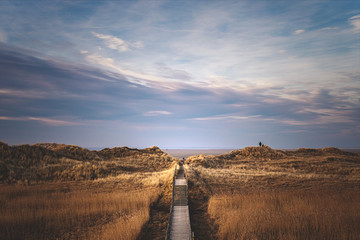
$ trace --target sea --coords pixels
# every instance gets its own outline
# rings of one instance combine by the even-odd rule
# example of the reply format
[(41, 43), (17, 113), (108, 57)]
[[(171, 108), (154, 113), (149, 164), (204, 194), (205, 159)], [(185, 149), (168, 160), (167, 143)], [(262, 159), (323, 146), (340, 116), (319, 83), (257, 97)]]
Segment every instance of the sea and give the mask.
[(182, 158), (186, 158), (190, 156), (198, 155), (202, 154), (207, 155), (218, 155), (228, 153), (235, 149), (162, 149), (162, 151), (163, 151), (174, 157), (182, 159)]
[[(207, 148), (201, 149), (202, 148), (196, 149), (195, 148), (189, 149), (171, 149), (161, 148), (161, 150), (176, 158), (182, 159), (184, 158), (188, 158), (188, 157), (202, 154), (207, 155), (219, 155), (228, 153), (237, 149), (205, 149)], [(356, 148), (350, 149), (349, 148), (345, 149), (344, 148), (340, 150), (351, 152), (360, 152), (360, 148)], [(95, 150), (99, 151), (105, 147), (90, 147), (89, 150)], [(297, 149), (280, 149), (278, 150), (289, 151), (293, 151)]]

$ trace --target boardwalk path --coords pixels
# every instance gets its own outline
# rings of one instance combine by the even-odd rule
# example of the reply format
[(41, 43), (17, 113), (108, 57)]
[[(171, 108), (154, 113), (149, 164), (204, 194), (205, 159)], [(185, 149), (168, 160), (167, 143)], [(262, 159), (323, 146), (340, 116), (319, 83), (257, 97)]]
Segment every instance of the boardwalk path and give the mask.
[(191, 239), (191, 232), (189, 212), (188, 199), (187, 193), (188, 187), (183, 165), (180, 166), (179, 170), (173, 184), (173, 194), (172, 205), (170, 214), (168, 230), (166, 239), (177, 240), (182, 240)]

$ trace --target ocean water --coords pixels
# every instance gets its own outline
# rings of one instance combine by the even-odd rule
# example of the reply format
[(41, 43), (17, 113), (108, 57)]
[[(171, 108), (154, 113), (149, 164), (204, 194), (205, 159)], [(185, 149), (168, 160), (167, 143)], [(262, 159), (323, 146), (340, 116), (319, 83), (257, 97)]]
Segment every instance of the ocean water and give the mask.
[(162, 149), (162, 151), (163, 151), (174, 157), (182, 159), (182, 158), (186, 158), (190, 156), (198, 155), (202, 154), (207, 155), (218, 155), (227, 153), (233, 150), (234, 149)]

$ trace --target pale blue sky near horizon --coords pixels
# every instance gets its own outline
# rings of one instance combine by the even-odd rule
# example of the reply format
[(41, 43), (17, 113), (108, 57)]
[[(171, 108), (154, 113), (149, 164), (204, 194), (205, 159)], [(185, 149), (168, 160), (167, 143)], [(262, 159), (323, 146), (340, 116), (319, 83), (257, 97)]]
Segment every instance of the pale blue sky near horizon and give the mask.
[(360, 148), (360, 1), (353, 0), (283, 1), (172, 1), (168, 0), (130, 1), (16, 1), (0, 1), (0, 140), (12, 144), (55, 142), (94, 148), (124, 146), (143, 148), (156, 145), (163, 149), (172, 148), (208, 148), (231, 149), (254, 145), (260, 141), (274, 148), (325, 147)]

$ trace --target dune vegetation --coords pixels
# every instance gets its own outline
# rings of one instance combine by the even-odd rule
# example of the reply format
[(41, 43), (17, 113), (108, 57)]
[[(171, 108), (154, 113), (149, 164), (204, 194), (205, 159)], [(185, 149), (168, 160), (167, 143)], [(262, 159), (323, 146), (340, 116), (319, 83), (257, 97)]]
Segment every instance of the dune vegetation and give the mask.
[(139, 190), (133, 190), (127, 191), (121, 190), (105, 192), (93, 192), (101, 189), (91, 188), (90, 191), (85, 188), (90, 186), (84, 183), (82, 187), (79, 186), (67, 188), (67, 191), (57, 191), (58, 188), (64, 185), (55, 184), (54, 185), (20, 186), (14, 186), (2, 188), (0, 198), (1, 204), (0, 208), (2, 213), (0, 217), (0, 239), (80, 239), (135, 239), (139, 234), (143, 226), (149, 219), (149, 211), (150, 205), (158, 198), (159, 194), (158, 189)]
[[(160, 235), (165, 235), (168, 214), (171, 198), (171, 182), (176, 159), (165, 153), (156, 147), (138, 150), (125, 147), (92, 151), (72, 145), (54, 144), (44, 144), (12, 146), (2, 143), (0, 147), (1, 158), (0, 171), (0, 212), (0, 239), (135, 239), (141, 237), (146, 240), (146, 236), (141, 235), (144, 229), (152, 229), (151, 224), (159, 219), (166, 224), (156, 227)], [(155, 216), (150, 216), (153, 208), (160, 205), (166, 209)]]
[[(163, 239), (165, 235), (171, 199), (173, 170), (179, 160), (163, 152), (158, 148), (135, 149), (124, 147), (93, 151), (73, 145), (47, 143), (31, 145), (10, 146), (0, 141), (0, 239)], [(188, 157), (185, 162), (189, 178), (189, 200), (191, 223), (196, 239), (356, 239), (360, 239), (360, 154), (341, 151), (335, 148), (313, 149), (299, 149), (295, 151), (282, 151), (263, 146), (244, 148), (220, 155), (200, 155)]]
[(345, 191), (334, 192), (318, 191), (294, 191), (266, 192), (256, 192), (244, 194), (215, 195), (210, 198), (208, 206), (208, 211), (211, 217), (215, 218), (219, 228), (217, 235), (218, 239), (281, 239), (285, 240), (294, 239), (359, 239), (360, 233), (360, 196), (359, 192)]
[(30, 145), (10, 146), (4, 143), (0, 142), (0, 182), (11, 184), (16, 183), (23, 183), (25, 184), (46, 181), (68, 181), (91, 180), (116, 176), (136, 172), (151, 172), (163, 170), (168, 168), (173, 164), (174, 158), (155, 147), (143, 149), (133, 149), (125, 147), (111, 148), (113, 149), (106, 148), (100, 151), (93, 151), (73, 145), (69, 145), (50, 143)]
[[(192, 218), (192, 226), (199, 239), (360, 239), (360, 154), (345, 152), (335, 148), (313, 149), (299, 149), (295, 151), (282, 151), (264, 147), (250, 147), (217, 156), (209, 156), (201, 155), (188, 158), (190, 189), (189, 193)], [(205, 228), (200, 223), (206, 221), (209, 227)]]

